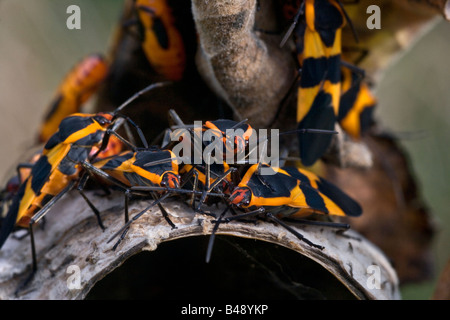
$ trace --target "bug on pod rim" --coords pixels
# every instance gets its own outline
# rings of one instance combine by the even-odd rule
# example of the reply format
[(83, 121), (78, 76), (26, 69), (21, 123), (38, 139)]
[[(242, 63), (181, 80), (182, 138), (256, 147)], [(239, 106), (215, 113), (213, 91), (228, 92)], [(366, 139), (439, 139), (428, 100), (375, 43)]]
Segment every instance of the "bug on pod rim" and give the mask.
[[(109, 136), (113, 134), (121, 138), (115, 131), (120, 124), (127, 121), (134, 125), (143, 139), (144, 146), (148, 147), (142, 132), (130, 119), (120, 114), (122, 110), (137, 98), (149, 91), (168, 84), (163, 82), (152, 84), (136, 93), (112, 112), (106, 113), (89, 114), (75, 113), (63, 119), (60, 124), (57, 132), (52, 135), (46, 143), (40, 156), (31, 169), (31, 173), (21, 185), (13, 198), (7, 214), (3, 220), (0, 231), (0, 249), (15, 227), (27, 228), (30, 233), (32, 261), (32, 271), (25, 284), (31, 280), (37, 269), (37, 261), (33, 231), (33, 225), (43, 218), (56, 202), (75, 186), (82, 170), (82, 164), (87, 163), (98, 155), (88, 156), (93, 146), (99, 147), (97, 153), (100, 153), (108, 144)], [(94, 210), (100, 226), (104, 228), (98, 212)]]

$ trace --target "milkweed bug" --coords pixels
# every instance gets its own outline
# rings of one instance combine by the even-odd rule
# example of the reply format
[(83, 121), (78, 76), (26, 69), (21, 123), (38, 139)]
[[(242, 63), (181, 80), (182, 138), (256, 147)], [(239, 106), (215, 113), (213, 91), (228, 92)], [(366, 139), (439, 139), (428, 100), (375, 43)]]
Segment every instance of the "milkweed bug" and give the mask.
[(175, 81), (181, 80), (185, 69), (186, 59), (185, 46), (181, 34), (175, 24), (175, 19), (173, 15), (172, 10), (167, 0), (135, 0), (134, 4), (138, 17), (142, 44), (141, 46), (151, 66), (168, 80)]
[[(178, 194), (189, 194), (202, 195), (203, 192), (178, 188), (163, 187), (153, 186), (135, 186), (128, 189), (133, 192), (137, 192), (141, 191), (148, 192), (161, 191), (165, 193), (158, 198), (153, 202), (130, 219), (126, 222), (124, 226), (120, 229), (113, 235), (110, 238), (107, 242), (108, 243), (118, 236), (121, 235), (119, 239), (114, 246), (113, 249), (120, 243), (129, 229), (130, 225), (138, 219), (156, 205), (160, 205), (165, 199), (173, 193)], [(206, 195), (217, 196), (221, 197), (224, 195), (219, 193), (207, 192)], [(174, 225), (171, 226), (174, 227)]]
[[(189, 190), (181, 189), (181, 184), (178, 169), (178, 164), (177, 157), (169, 149), (161, 149), (154, 146), (146, 149), (133, 148), (134, 150), (127, 151), (115, 156), (90, 163), (83, 163), (83, 167), (92, 175), (99, 177), (120, 188), (125, 191), (125, 223), (129, 222), (128, 208), (129, 204), (129, 198), (134, 194), (146, 196), (150, 195), (156, 200), (152, 206), (157, 204), (161, 211), (163, 216), (172, 228), (176, 228), (175, 224), (171, 221), (167, 212), (162, 205), (161, 201), (171, 194), (202, 194), (195, 190)], [(124, 237), (128, 229), (125, 229), (120, 238), (113, 248), (114, 250)], [(79, 188), (82, 189), (85, 181), (79, 183)], [(166, 192), (158, 199), (158, 194)]]
[[(246, 119), (242, 121), (238, 122), (232, 120), (224, 119), (217, 119), (219, 120), (207, 121), (202, 127), (202, 131), (205, 132), (209, 130), (211, 132), (215, 135), (217, 139), (221, 139), (223, 143), (224, 148), (223, 153), (225, 155), (227, 151), (233, 154), (238, 154), (244, 152), (249, 143), (252, 136), (256, 134), (255, 130), (247, 123), (246, 124)], [(236, 134), (231, 137), (229, 132), (239, 132), (240, 129), (241, 134)]]
[(82, 106), (95, 92), (106, 77), (108, 72), (108, 67), (104, 58), (98, 54), (88, 56), (76, 65), (73, 68), (67, 75), (59, 87), (41, 126), (39, 132), (38, 138), (39, 142), (46, 142), (58, 129), (60, 122), (66, 117), (73, 113), (80, 112)]
[[(45, 145), (41, 155), (31, 169), (30, 175), (20, 186), (12, 201), (11, 205), (0, 229), (0, 249), (15, 227), (28, 228), (31, 240), (32, 254), (32, 273), (27, 281), (32, 277), (37, 269), (37, 263), (33, 232), (33, 225), (40, 220), (63, 195), (73, 188), (80, 174), (83, 164), (95, 158), (96, 153), (89, 160), (89, 153), (93, 146), (100, 146), (97, 152), (100, 153), (108, 144), (109, 136), (113, 134), (120, 138), (115, 132), (117, 123), (124, 119), (132, 121), (119, 113), (123, 108), (148, 91), (166, 84), (167, 83), (155, 83), (138, 92), (121, 105), (112, 113), (85, 114), (77, 113), (71, 115), (62, 120), (56, 133), (52, 135)], [(99, 214), (94, 210), (100, 226), (102, 226)], [(141, 137), (144, 136), (136, 126)]]
[(363, 134), (367, 131), (374, 122), (373, 118), (373, 114), (377, 101), (366, 84), (361, 75), (353, 71), (349, 68), (342, 66), (341, 70), (342, 82), (342, 93), (340, 99), (339, 113), (337, 119), (342, 129), (354, 139), (359, 140)]
[[(125, 191), (125, 222), (128, 222), (128, 199), (136, 186), (152, 186), (167, 187), (172, 189), (176, 189), (180, 187), (180, 182), (178, 170), (178, 164), (175, 155), (169, 150), (162, 150), (154, 148), (145, 150), (126, 151), (118, 155), (95, 162), (87, 168), (91, 172), (124, 189)], [(172, 227), (175, 227), (168, 217), (164, 210), (161, 210), (165, 218)]]
[[(168, 113), (175, 123), (170, 129), (184, 129), (189, 130), (189, 135), (185, 137), (186, 131), (174, 132), (175, 144), (186, 138), (195, 141), (189, 145), (193, 146), (193, 152), (196, 152), (205, 157), (205, 149), (213, 142), (219, 141), (222, 146), (218, 148), (223, 161), (228, 161), (230, 166), (236, 159), (241, 164), (245, 162), (249, 155), (257, 149), (259, 143), (270, 140), (270, 137), (264, 136), (258, 139), (258, 132), (245, 119), (239, 122), (227, 119), (210, 120), (199, 126), (184, 124), (172, 108)], [(333, 130), (327, 130), (308, 128), (299, 129), (277, 133), (277, 136), (289, 134), (336, 134), (337, 132)], [(165, 146), (170, 148), (174, 146), (174, 143), (166, 143)], [(209, 133), (208, 137), (201, 137), (204, 133)], [(193, 162), (190, 158), (190, 163), (195, 163), (195, 157)], [(229, 156), (234, 157), (232, 162)]]
[(17, 174), (8, 179), (4, 188), (0, 192), (0, 200), (1, 204), (0, 211), (0, 217), (3, 217), (3, 212), (9, 205), (14, 196), (17, 192), (19, 190), (20, 186), (28, 177), (30, 175), (32, 166), (36, 163), (39, 158), (41, 154), (41, 150), (37, 150), (39, 151), (34, 151), (30, 158), (30, 160), (26, 163), (20, 163), (16, 168), (16, 172)]
[[(222, 142), (222, 146), (220, 150), (224, 160), (226, 160), (226, 155), (229, 154), (234, 155), (244, 153), (252, 136), (256, 136), (256, 131), (248, 124), (246, 119), (239, 122), (233, 120), (225, 119), (210, 120), (199, 126), (185, 124), (178, 115), (175, 110), (171, 109), (169, 111), (169, 117), (174, 124), (170, 128), (170, 130), (184, 129), (189, 131), (189, 137), (185, 137), (195, 142), (190, 144), (195, 148), (198, 147), (195, 143), (196, 139), (200, 142), (200, 150), (195, 150), (193, 151), (203, 153), (204, 148), (210, 144), (212, 140), (217, 140)], [(178, 142), (184, 138), (185, 131), (182, 130), (178, 132), (174, 131), (174, 136), (179, 138)], [(201, 136), (207, 132), (210, 134), (209, 141)], [(170, 148), (175, 143), (167, 143), (166, 146)]]
[[(288, 218), (292, 219), (297, 222), (342, 228), (346, 229), (350, 226), (343, 224), (300, 220), (304, 217), (314, 214), (340, 216), (361, 216), (362, 210), (359, 204), (333, 184), (307, 170), (291, 167), (271, 167), (265, 164), (255, 164), (248, 169), (238, 185), (233, 191), (228, 200), (230, 204), (249, 212), (226, 218), (220, 217), (216, 220), (216, 224), (261, 214), (282, 226), (301, 240), (313, 247), (323, 250), (323, 247), (313, 243), (282, 220)], [(274, 171), (274, 174), (261, 176), (258, 172), (258, 166), (263, 166)], [(207, 260), (209, 262), (213, 241), (212, 237), (208, 246)]]
[(114, 135), (111, 135), (109, 139), (108, 143), (104, 149), (99, 152), (99, 148), (95, 146), (91, 149), (89, 156), (92, 157), (96, 154), (97, 154), (95, 158), (98, 159), (102, 159), (110, 157), (118, 154), (122, 152), (122, 151), (125, 147), (125, 144), (121, 139)]
[[(303, 0), (299, 5), (297, 12), (293, 18), (293, 22), (282, 41), (281, 46), (285, 43), (290, 34), (294, 31), (297, 54), (297, 58), (301, 68), (301, 75), (297, 95), (297, 128), (312, 128), (332, 130), (336, 124), (339, 110), (341, 91), (341, 77), (340, 73), (341, 67), (342, 39), (342, 29), (348, 22), (354, 32), (352, 24), (340, 1), (336, 0)], [(332, 137), (324, 135), (313, 135), (307, 133), (299, 136), (301, 162), (306, 166), (312, 165), (325, 153), (332, 141)], [(293, 16), (292, 3), (287, 1), (284, 10), (284, 15), (289, 18)]]
[[(220, 193), (229, 193), (234, 187), (233, 183), (235, 179), (233, 177), (237, 169), (229, 166), (225, 161), (222, 164), (214, 163), (208, 165), (204, 163), (200, 165), (183, 164), (179, 174), (183, 174), (182, 179), (186, 184), (190, 178), (194, 177), (194, 182), (192, 183), (193, 190), (197, 190), (202, 187), (206, 191), (211, 191), (215, 190)], [(194, 201), (192, 201), (192, 205), (194, 206)]]
[[(335, 1), (321, 0), (304, 0), (305, 18), (304, 23), (299, 24), (296, 31), (299, 41), (297, 41), (298, 58), (302, 69), (298, 92), (297, 115), (298, 128), (314, 127), (322, 129), (333, 130), (336, 122), (335, 116), (338, 112), (340, 92), (340, 65), (341, 43), (341, 30), (345, 23), (341, 9)], [(321, 157), (331, 143), (331, 136), (306, 134), (299, 136), (301, 148), (300, 155), (303, 164), (307, 166), (311, 165)]]
[[(196, 210), (200, 212), (200, 206), (205, 202), (206, 192), (210, 192), (222, 183), (221, 190), (224, 191), (224, 187), (230, 186), (233, 181), (232, 175), (235, 175), (238, 170), (242, 169), (242, 165), (251, 163), (250, 156), (258, 149), (263, 149), (262, 154), (257, 155), (251, 159), (256, 161), (258, 157), (260, 162), (269, 140), (270, 139), (264, 136), (258, 139), (256, 130), (251, 127), (247, 120), (243, 120), (239, 122), (233, 120), (221, 119), (210, 121), (206, 121), (202, 126), (192, 127), (183, 123), (174, 110), (170, 110), (169, 114), (175, 125), (170, 128), (180, 129), (181, 128), (190, 129), (187, 138), (184, 130), (174, 136), (182, 139), (193, 139), (193, 152), (196, 152), (203, 157), (201, 164), (193, 164), (192, 157), (189, 163), (184, 165), (180, 172), (186, 173), (187, 179), (194, 176), (194, 190), (198, 185), (199, 180), (203, 188), (203, 194)], [(209, 157), (205, 152), (212, 140), (219, 143), (219, 151), (222, 152), (222, 158), (216, 159), (220, 162), (210, 161), (205, 161), (204, 157)], [(297, 133), (326, 134), (334, 134), (338, 132), (330, 130), (310, 129), (300, 129), (278, 133), (278, 135)], [(210, 140), (200, 137), (205, 133), (210, 133)], [(264, 142), (263, 147), (257, 145)], [(200, 143), (195, 142), (196, 138)], [(228, 158), (231, 155), (233, 159)]]
[(352, 199), (329, 182), (305, 170), (294, 168), (285, 167), (281, 168), (273, 167), (263, 164), (263, 166), (274, 171), (272, 175), (262, 175), (258, 174), (258, 163), (249, 168), (240, 182), (231, 195), (228, 200), (233, 204), (241, 208), (247, 209), (251, 207), (266, 207), (267, 211), (276, 212), (277, 215), (298, 218), (315, 213), (339, 216), (359, 216), (362, 212), (361, 207)]

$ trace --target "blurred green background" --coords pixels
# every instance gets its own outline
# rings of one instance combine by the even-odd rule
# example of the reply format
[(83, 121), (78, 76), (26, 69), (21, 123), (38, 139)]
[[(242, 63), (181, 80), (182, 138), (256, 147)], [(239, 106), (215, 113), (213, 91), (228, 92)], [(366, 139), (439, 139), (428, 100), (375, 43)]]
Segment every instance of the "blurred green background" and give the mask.
[[(435, 256), (438, 274), (450, 257), (450, 145), (449, 141), (450, 135), (450, 65), (448, 60), (450, 49), (450, 22), (440, 21), (435, 27), (422, 38), (386, 71), (378, 86), (376, 93), (379, 99), (379, 106), (376, 115), (389, 130), (399, 133), (402, 145), (409, 154), (412, 166), (421, 188), (422, 194), (431, 211), (435, 215), (437, 228), (433, 252)], [(435, 286), (436, 279), (427, 284), (403, 287), (403, 298), (427, 298), (431, 296)]]
[[(68, 70), (85, 55), (96, 52), (106, 53), (112, 40), (111, 37), (119, 17), (123, 0), (0, 0), (0, 142), (1, 148), (0, 159), (1, 177), (6, 177), (12, 173), (19, 158), (33, 143), (41, 120), (60, 82)], [(450, 241), (450, 187), (450, 151), (448, 139), (450, 135), (450, 66), (448, 59), (450, 48), (450, 22), (440, 21), (422, 38), (387, 70), (379, 83), (376, 92), (380, 102), (375, 116), (392, 132), (401, 134), (402, 144), (409, 153), (413, 169), (426, 202), (437, 219), (438, 232), (435, 238), (433, 252), (436, 262), (436, 276), (429, 282), (402, 287), (403, 299), (429, 299), (436, 285), (436, 279), (450, 255), (449, 245)], [(68, 30), (66, 26), (66, 8), (70, 5), (78, 5), (81, 9), (81, 30)]]

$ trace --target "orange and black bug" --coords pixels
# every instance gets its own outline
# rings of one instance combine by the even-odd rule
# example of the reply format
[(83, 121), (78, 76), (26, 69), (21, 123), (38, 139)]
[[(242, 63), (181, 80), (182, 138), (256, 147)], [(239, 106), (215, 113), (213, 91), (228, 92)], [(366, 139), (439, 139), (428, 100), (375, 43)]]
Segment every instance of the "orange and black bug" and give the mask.
[(195, 194), (192, 195), (191, 205), (196, 212), (207, 213), (201, 210), (201, 206), (207, 201), (207, 196), (214, 192), (221, 195), (218, 199), (222, 199), (234, 189), (234, 183), (236, 180), (236, 174), (238, 170), (236, 167), (231, 167), (225, 162), (220, 163), (203, 163), (199, 165), (184, 164), (179, 172), (184, 175), (182, 177), (183, 182), (182, 188), (193, 176), (194, 180), (191, 184), (192, 190), (202, 190), (197, 208), (195, 205)]
[(167, 0), (135, 0), (134, 4), (138, 17), (138, 26), (141, 37), (142, 48), (150, 64), (156, 72), (162, 75), (168, 80), (177, 81), (182, 79), (185, 68), (186, 62), (186, 56), (184, 43), (181, 34), (175, 24), (175, 19), (173, 15), (172, 10)]
[(373, 114), (377, 101), (371, 92), (367, 84), (363, 81), (363, 77), (358, 73), (349, 68), (342, 66), (341, 70), (342, 82), (342, 92), (340, 101), (339, 111), (337, 119), (343, 130), (356, 140), (360, 139), (361, 135), (365, 133), (374, 123)]
[[(316, 248), (323, 249), (323, 247), (313, 243), (283, 221), (286, 217), (298, 222), (348, 229), (348, 224), (330, 223), (319, 221), (306, 221), (300, 219), (314, 214), (340, 216), (351, 216), (355, 217), (361, 215), (362, 209), (358, 203), (338, 188), (324, 179), (317, 176), (311, 172), (293, 167), (285, 167), (281, 168), (273, 167), (263, 164), (255, 164), (249, 168), (228, 199), (229, 203), (248, 212), (227, 218), (219, 217), (217, 224), (260, 214), (281, 225), (301, 240)], [(267, 170), (271, 170), (270, 174), (259, 175), (259, 166), (263, 166)], [(208, 247), (207, 260), (208, 262), (212, 249), (212, 239)]]
[(108, 143), (104, 149), (99, 152), (99, 148), (95, 146), (91, 149), (90, 156), (91, 157), (95, 155), (96, 153), (96, 159), (102, 159), (110, 157), (118, 154), (122, 152), (122, 151), (125, 147), (125, 143), (116, 136), (112, 135), (109, 139)]
[[(169, 117), (174, 124), (170, 128), (172, 139), (172, 143), (162, 143), (169, 148), (172, 146), (185, 138), (190, 140), (193, 151), (203, 155), (203, 150), (214, 141), (220, 141), (221, 145), (218, 150), (222, 156), (223, 160), (227, 160), (227, 156), (234, 156), (244, 154), (247, 150), (250, 141), (252, 137), (256, 137), (256, 131), (244, 120), (238, 122), (233, 120), (225, 119), (209, 120), (200, 126), (185, 124), (174, 110), (170, 108), (169, 113)], [(215, 157), (220, 157), (216, 153)], [(190, 161), (191, 164), (196, 161)], [(200, 141), (197, 145), (196, 141)]]
[(60, 122), (67, 116), (74, 113), (80, 112), (82, 106), (92, 95), (96, 91), (107, 75), (108, 71), (108, 67), (104, 58), (98, 54), (88, 56), (76, 65), (67, 75), (59, 87), (41, 126), (38, 138), (39, 142), (46, 142), (58, 129)]
[[(261, 154), (250, 159), (250, 154), (255, 152), (258, 148), (258, 144), (263, 143), (263, 147), (259, 146), (260, 151), (266, 147), (269, 139), (264, 136), (258, 139), (256, 130), (251, 127), (245, 120), (238, 122), (226, 119), (220, 119), (211, 121), (207, 121), (201, 126), (192, 128), (183, 123), (174, 110), (170, 110), (169, 114), (176, 125), (170, 128), (190, 128), (189, 132), (184, 131), (179, 135), (185, 138), (194, 140), (193, 147), (193, 151), (203, 156), (201, 164), (195, 164), (195, 159), (190, 158), (188, 163), (183, 166), (180, 172), (186, 173), (186, 180), (194, 176), (194, 191), (198, 186), (199, 181), (203, 190), (203, 194), (196, 209), (199, 212), (201, 206), (205, 201), (206, 193), (215, 190), (222, 193), (231, 191), (238, 171), (244, 169), (246, 165), (251, 164), (252, 160), (256, 161), (258, 157), (261, 158)], [(315, 129), (302, 129), (279, 133), (279, 135), (296, 133), (335, 134), (336, 131)], [(220, 155), (215, 154), (215, 161), (210, 158), (207, 162), (204, 156), (211, 157), (210, 153), (206, 154), (206, 149), (214, 142), (218, 141)], [(203, 140), (202, 135), (210, 133), (210, 136)], [(195, 144), (195, 139), (200, 140), (200, 143)], [(216, 149), (210, 151), (216, 153)]]
[[(177, 143), (185, 138), (190, 140), (193, 153), (205, 157), (208, 152), (214, 153), (214, 158), (223, 162), (227, 161), (229, 166), (236, 164), (240, 164), (249, 163), (248, 157), (258, 149), (258, 143), (269, 141), (271, 137), (266, 137), (266, 131), (258, 139), (258, 132), (245, 119), (239, 122), (228, 119), (220, 119), (207, 121), (200, 126), (190, 125), (186, 125), (178, 116), (174, 110), (170, 110), (169, 114), (175, 125), (171, 126), (171, 129), (186, 129), (178, 132), (173, 132), (174, 140), (170, 143), (162, 143), (167, 147), (173, 147), (173, 142)], [(299, 129), (278, 133), (278, 136), (289, 134), (323, 134), (328, 135), (338, 133), (333, 130), (309, 129)], [(190, 158), (188, 163), (196, 163), (195, 159)], [(208, 148), (214, 144), (215, 148)]]
[[(83, 163), (83, 167), (91, 174), (102, 179), (123, 190), (125, 195), (125, 224), (129, 221), (128, 209), (129, 203), (129, 199), (132, 195), (147, 196), (152, 196), (155, 201), (151, 206), (158, 205), (164, 217), (172, 228), (176, 228), (175, 224), (171, 221), (168, 214), (160, 202), (171, 194), (201, 194), (195, 190), (189, 190), (181, 189), (181, 184), (179, 174), (178, 160), (174, 153), (170, 150), (154, 146), (146, 149), (135, 148), (117, 155), (91, 163)], [(114, 250), (124, 237), (128, 229), (126, 229), (122, 234), (119, 240), (114, 246)], [(78, 188), (82, 189), (85, 182), (83, 179)]]
[[(256, 141), (256, 131), (244, 120), (239, 122), (227, 119), (220, 119), (207, 121), (200, 126), (192, 126), (184, 124), (175, 111), (171, 109), (169, 112), (170, 117), (175, 124), (171, 129), (184, 129), (189, 131), (182, 131), (179, 133), (174, 132), (174, 136), (180, 139), (190, 139), (194, 158), (184, 159), (185, 164), (181, 168), (180, 173), (185, 175), (183, 177), (184, 184), (188, 182), (191, 177), (194, 177), (193, 190), (197, 190), (200, 186), (203, 189), (199, 204), (195, 211), (201, 211), (200, 208), (206, 199), (206, 195), (215, 190), (221, 193), (232, 190), (230, 186), (232, 179), (231, 177), (237, 170), (234, 165), (227, 164), (227, 160), (234, 164), (237, 155), (237, 160), (245, 160), (245, 155), (248, 150), (250, 138), (254, 136)], [(211, 153), (205, 154), (206, 149), (214, 142), (218, 141), (218, 149), (210, 152), (219, 153), (214, 155), (216, 161), (212, 161)], [(201, 156), (201, 162), (196, 164), (195, 157), (195, 153)], [(192, 206), (196, 205), (194, 196), (192, 200)], [(210, 158), (206, 161), (205, 156)], [(205, 140), (202, 135), (206, 136)]]
[[(298, 25), (296, 31), (298, 40), (297, 45), (298, 57), (301, 68), (301, 75), (298, 92), (297, 113), (298, 129), (305, 128), (313, 128), (333, 130), (336, 122), (336, 116), (339, 107), (340, 87), (340, 72), (341, 38), (342, 28), (345, 22), (341, 7), (335, 1), (321, 0), (304, 0), (304, 21)], [(300, 144), (300, 157), (303, 164), (307, 166), (311, 165), (321, 157), (331, 143), (332, 136), (303, 134), (299, 136)]]
[(234, 155), (240, 154), (246, 151), (246, 149), (252, 136), (256, 134), (255, 130), (244, 120), (240, 122), (237, 122), (233, 120), (223, 119), (217, 119), (219, 120), (206, 121), (202, 128), (203, 133), (207, 131), (211, 132), (216, 138), (222, 141), (223, 145), (222, 152), (225, 157), (227, 152)]
[[(37, 264), (33, 232), (33, 225), (40, 220), (63, 195), (73, 188), (79, 177), (84, 163), (88, 163), (90, 150), (94, 146), (99, 146), (98, 153), (108, 144), (109, 136), (113, 134), (119, 137), (115, 132), (116, 126), (122, 119), (130, 120), (118, 113), (132, 101), (148, 91), (161, 86), (166, 83), (155, 83), (140, 91), (111, 113), (86, 114), (76, 113), (62, 120), (56, 133), (52, 135), (45, 145), (41, 155), (37, 161), (32, 167), (30, 175), (20, 186), (13, 198), (7, 214), (0, 229), (0, 249), (15, 227), (28, 228), (31, 240), (33, 264), (31, 277), (37, 269)], [(98, 212), (94, 210), (101, 226), (101, 220)], [(144, 136), (136, 126), (141, 137)]]
[[(113, 184), (125, 190), (125, 222), (128, 222), (128, 200), (133, 192), (137, 193), (135, 187), (140, 186), (155, 187), (162, 187), (170, 189), (178, 189), (180, 186), (180, 180), (178, 170), (178, 163), (174, 154), (169, 150), (163, 150), (154, 148), (144, 150), (126, 151), (114, 156), (94, 162), (86, 168), (92, 173), (103, 178)], [(164, 210), (160, 207), (164, 217), (173, 228), (175, 227)], [(149, 187), (147, 191), (156, 190)]]
[(4, 209), (8, 207), (12, 199), (19, 189), (21, 184), (28, 178), (31, 173), (31, 169), (38, 160), (41, 155), (41, 150), (37, 151), (35, 150), (30, 159), (27, 163), (20, 163), (16, 168), (16, 172), (17, 174), (8, 179), (4, 188), (0, 192), (0, 204), (1, 202), (0, 211), (0, 217), (4, 217), (3, 216)]
[[(123, 154), (112, 158), (112, 163), (108, 164), (108, 160), (103, 160), (99, 163), (94, 163), (92, 172), (105, 178), (126, 191), (125, 198), (127, 200), (129, 194), (136, 194), (146, 195), (141, 192), (150, 192), (155, 199), (151, 204), (130, 219), (129, 219), (126, 211), (126, 224), (107, 241), (109, 242), (119, 235), (121, 235), (118, 241), (113, 248), (116, 248), (127, 232), (131, 223), (137, 220), (154, 206), (158, 205), (167, 222), (174, 228), (176, 227), (170, 220), (167, 213), (161, 205), (162, 201), (172, 194), (185, 194), (202, 195), (205, 193), (195, 190), (182, 189), (180, 179), (178, 173), (178, 165), (176, 156), (169, 150), (153, 150), (138, 150), (127, 155)], [(223, 197), (222, 193), (205, 192), (209, 196), (216, 196)], [(155, 192), (158, 194), (163, 193), (160, 197), (156, 197)], [(119, 158), (125, 155), (125, 158)], [(106, 173), (107, 170), (110, 174)]]
[(190, 174), (194, 174), (194, 190), (198, 187), (197, 182), (200, 182), (200, 187), (203, 188), (203, 193), (196, 210), (199, 211), (201, 206), (205, 201), (207, 192), (211, 192), (215, 189), (222, 193), (232, 191), (232, 176), (237, 170), (235, 165), (230, 165), (225, 161), (229, 161), (234, 164), (236, 160), (240, 159), (244, 160), (249, 147), (249, 142), (252, 136), (256, 135), (255, 131), (245, 120), (238, 122), (227, 119), (217, 119), (219, 120), (206, 121), (201, 128), (195, 128), (193, 132), (194, 140), (196, 135), (208, 133), (211, 135), (209, 139), (203, 140), (203, 148), (205, 148), (214, 140), (220, 141), (221, 146), (220, 150), (222, 156), (218, 163), (209, 161), (203, 161), (201, 165), (184, 165), (182, 172), (187, 172), (187, 178)]
[(264, 207), (266, 212), (270, 212), (283, 217), (300, 218), (315, 213), (338, 216), (358, 216), (363, 212), (358, 203), (330, 183), (310, 172), (302, 169), (286, 167), (280, 168), (262, 165), (266, 169), (271, 170), (271, 174), (263, 174), (258, 173), (258, 163), (249, 168), (242, 179), (229, 198), (229, 202), (241, 208), (248, 209), (254, 207)]
[(194, 181), (191, 186), (196, 190), (199, 186), (208, 186), (208, 190), (211, 191), (215, 189), (218, 191), (225, 193), (229, 193), (233, 188), (233, 183), (232, 172), (235, 172), (234, 168), (229, 165), (225, 162), (221, 163), (212, 163), (208, 165), (204, 163), (200, 165), (184, 164), (180, 170), (184, 184), (188, 182), (190, 178), (195, 177)]
[[(300, 3), (295, 3), (299, 6), (295, 15), (293, 16), (293, 3), (288, 1), (284, 6), (284, 15), (288, 18), (293, 17), (293, 22), (282, 42), (283, 45), (292, 31), (294, 33), (297, 55), (297, 59), (301, 68), (301, 75), (298, 87), (297, 98), (297, 129), (314, 128), (328, 130), (333, 130), (338, 117), (341, 92), (341, 77), (342, 29), (346, 24), (346, 20), (351, 24), (341, 3), (337, 0), (305, 0)], [(306, 133), (299, 136), (300, 150), (300, 157), (303, 164), (309, 166), (313, 164), (323, 155), (330, 145), (332, 137), (325, 135), (314, 135)]]

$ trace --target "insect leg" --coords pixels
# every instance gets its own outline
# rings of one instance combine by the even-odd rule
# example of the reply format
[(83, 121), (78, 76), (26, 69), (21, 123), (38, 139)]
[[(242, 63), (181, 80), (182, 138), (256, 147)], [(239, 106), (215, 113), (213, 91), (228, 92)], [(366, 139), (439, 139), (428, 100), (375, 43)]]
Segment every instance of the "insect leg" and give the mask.
[(218, 219), (216, 221), (211, 234), (210, 237), (208, 244), (206, 256), (206, 263), (209, 263), (211, 256), (212, 251), (215, 237), (215, 235), (219, 227), (220, 223), (224, 222), (223, 221), (222, 219), (226, 213), (230, 208), (230, 206), (226, 206), (228, 207), (220, 214)]
[(265, 213), (266, 212), (264, 208), (265, 207), (263, 207), (258, 208), (258, 209), (241, 214), (240, 214), (230, 217), (223, 219), (224, 222), (229, 222), (234, 220), (238, 220), (244, 218), (245, 218), (263, 213)]
[(293, 21), (283, 37), (282, 41), (280, 43), (280, 48), (282, 48), (289, 38), (298, 22), (300, 17), (304, 12), (304, 6), (305, 2), (303, 1), (298, 10), (293, 20)]
[(323, 246), (315, 244), (309, 240), (307, 239), (301, 234), (291, 227), (285, 223), (280, 219), (277, 218), (272, 214), (268, 212), (266, 214), (267, 217), (280, 225), (297, 237), (300, 240), (304, 242), (313, 247), (323, 250), (324, 248)]
[(124, 235), (128, 230), (130, 225), (144, 214), (154, 206), (166, 199), (170, 194), (171, 193), (166, 193), (144, 209), (137, 214), (132, 218), (107, 241), (107, 243), (108, 243), (118, 236), (120, 234), (122, 234), (121, 238), (114, 246), (115, 249), (120, 242), (122, 241), (120, 240), (123, 239)]
[[(133, 191), (166, 191), (170, 193), (181, 194), (191, 194), (193, 193), (197, 195), (201, 195), (204, 193), (201, 191), (195, 191), (184, 189), (180, 189), (167, 187), (153, 186), (134, 186), (132, 187)], [(224, 197), (227, 196), (221, 193), (210, 192), (205, 193), (210, 196)]]
[(32, 274), (26, 282), (29, 282), (32, 278), (37, 270), (37, 259), (36, 255), (35, 242), (33, 232), (33, 225), (39, 221), (39, 220), (45, 216), (45, 215), (58, 200), (62, 198), (65, 194), (73, 188), (75, 184), (75, 181), (71, 181), (63, 190), (54, 197), (45, 205), (31, 218), (29, 224), (29, 228), (28, 226), (31, 242), (32, 264)]
[[(157, 204), (163, 216), (168, 223), (172, 228), (173, 229), (177, 229), (176, 225), (172, 222), (170, 218), (168, 213), (162, 205), (163, 204), (159, 203)], [(157, 198), (158, 199), (157, 195), (154, 193), (152, 193), (152, 196), (156, 202)]]
[(336, 1), (342, 10), (343, 13), (351, 29), (354, 36), (355, 40), (358, 44), (359, 41), (359, 38), (357, 34), (356, 30), (342, 3), (340, 0), (336, 0)]
[(94, 204), (90, 201), (86, 195), (83, 190), (89, 177), (90, 171), (88, 175), (84, 172), (78, 184), (77, 190), (89, 206), (94, 213), (97, 219), (97, 221), (102, 230), (104, 231), (105, 229), (104, 225), (103, 225), (99, 210), (96, 208)]
[(348, 230), (350, 227), (350, 225), (346, 223), (329, 222), (325, 221), (315, 221), (303, 219), (296, 219), (284, 218), (283, 220), (288, 222), (301, 224), (306, 225), (311, 225), (328, 227), (341, 229), (344, 230)]
[[(217, 178), (211, 185), (209, 189), (206, 191), (210, 192), (220, 183), (230, 174), (234, 174), (238, 169), (233, 167), (228, 170), (222, 175)], [(228, 180), (227, 182), (226, 180), (227, 184), (229, 184)]]
[(35, 164), (27, 163), (20, 163), (22, 164), (18, 164), (16, 168), (18, 179), (19, 177), (19, 181), (22, 181), (22, 177), (20, 171), (20, 169), (25, 168), (31, 169), (34, 165)]
[(202, 212), (201, 207), (205, 201), (206, 197), (206, 194), (210, 187), (210, 180), (211, 174), (210, 165), (211, 155), (212, 154), (208, 153), (206, 161), (205, 180), (205, 185), (204, 183), (202, 194), (200, 198), (199, 203), (195, 211), (198, 212)]
[[(144, 148), (148, 148), (148, 143), (142, 131), (138, 125), (132, 120), (127, 116), (120, 114), (116, 114), (116, 116), (122, 118), (126, 120), (126, 123), (128, 123), (135, 127), (136, 131), (137, 131), (142, 143), (143, 143), (144, 147)], [(110, 133), (114, 133), (116, 136), (115, 131), (113, 131)], [(121, 138), (119, 137), (118, 137), (119, 139)]]

